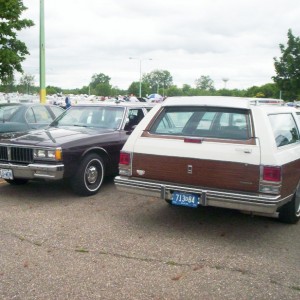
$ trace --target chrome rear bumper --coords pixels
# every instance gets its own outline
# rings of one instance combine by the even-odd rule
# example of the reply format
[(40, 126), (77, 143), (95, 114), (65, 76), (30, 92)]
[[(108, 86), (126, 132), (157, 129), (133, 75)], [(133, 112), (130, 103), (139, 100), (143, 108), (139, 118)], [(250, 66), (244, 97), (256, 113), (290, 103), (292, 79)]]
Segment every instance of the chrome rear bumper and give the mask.
[(200, 201), (199, 205), (204, 206), (211, 206), (227, 208), (259, 213), (274, 214), (278, 209), (282, 205), (289, 201), (293, 197), (291, 195), (283, 199), (280, 195), (273, 195), (249, 193), (233, 192), (199, 188), (159, 182), (131, 179), (127, 177), (117, 176), (114, 181), (117, 188), (120, 191), (138, 194), (146, 196), (151, 196), (163, 199), (170, 200), (172, 196), (173, 191), (177, 191), (189, 193), (195, 193), (200, 195)]

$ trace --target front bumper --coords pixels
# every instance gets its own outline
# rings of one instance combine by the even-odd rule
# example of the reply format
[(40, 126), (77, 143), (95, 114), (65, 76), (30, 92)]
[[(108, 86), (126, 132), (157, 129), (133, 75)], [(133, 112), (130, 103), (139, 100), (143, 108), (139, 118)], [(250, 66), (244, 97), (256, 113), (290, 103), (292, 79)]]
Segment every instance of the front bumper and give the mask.
[(34, 163), (26, 165), (22, 165), (10, 163), (0, 163), (0, 168), (12, 170), (13, 174), (13, 178), (28, 179), (39, 179), (58, 180), (63, 178), (64, 170), (64, 165), (62, 164), (52, 165), (44, 164), (40, 164)]
[(279, 207), (288, 202), (293, 197), (291, 195), (282, 199), (280, 195), (271, 195), (255, 193), (245, 193), (238, 191), (234, 192), (230, 191), (206, 189), (188, 186), (183, 186), (175, 184), (165, 183), (153, 181), (139, 180), (121, 176), (117, 176), (114, 181), (116, 186), (119, 191), (139, 194), (141, 195), (158, 197), (162, 199), (171, 200), (173, 191), (176, 191), (190, 193), (195, 193), (200, 195), (200, 201), (199, 205), (204, 206), (213, 206), (234, 209), (256, 213), (275, 214)]

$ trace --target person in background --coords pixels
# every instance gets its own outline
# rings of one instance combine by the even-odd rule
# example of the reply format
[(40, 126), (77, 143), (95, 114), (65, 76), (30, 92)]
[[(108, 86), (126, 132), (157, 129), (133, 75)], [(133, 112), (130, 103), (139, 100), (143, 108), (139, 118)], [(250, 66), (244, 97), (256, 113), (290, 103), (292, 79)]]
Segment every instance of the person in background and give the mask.
[(129, 99), (130, 102), (139, 102), (139, 101), (135, 95), (133, 94), (132, 93)]
[(71, 101), (69, 96), (66, 96), (65, 100), (66, 108), (67, 110), (70, 106), (71, 108)]

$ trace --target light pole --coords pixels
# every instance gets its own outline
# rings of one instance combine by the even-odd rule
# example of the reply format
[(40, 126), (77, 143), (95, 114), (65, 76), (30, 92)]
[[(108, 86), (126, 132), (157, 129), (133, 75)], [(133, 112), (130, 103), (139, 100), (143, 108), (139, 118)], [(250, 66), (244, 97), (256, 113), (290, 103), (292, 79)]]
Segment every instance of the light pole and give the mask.
[(144, 59), (137, 58), (131, 57), (128, 58), (131, 59), (139, 60), (139, 96), (141, 99), (142, 95), (142, 60), (152, 60), (152, 58)]
[(45, 32), (44, 25), (44, 0), (40, 0), (40, 102), (44, 104), (46, 103), (46, 97), (45, 78), (45, 39), (44, 30)]

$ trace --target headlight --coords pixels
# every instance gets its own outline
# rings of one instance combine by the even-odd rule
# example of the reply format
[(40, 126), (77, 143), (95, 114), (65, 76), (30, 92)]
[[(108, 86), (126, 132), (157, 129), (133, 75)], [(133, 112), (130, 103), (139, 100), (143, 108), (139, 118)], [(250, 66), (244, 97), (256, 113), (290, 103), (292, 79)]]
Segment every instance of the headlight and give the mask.
[(47, 157), (53, 159), (55, 159), (55, 150), (48, 150), (47, 153)]
[(47, 149), (34, 149), (34, 159), (42, 159), (57, 160), (61, 160), (62, 158), (62, 149), (60, 148), (56, 148), (58, 149), (51, 149), (53, 150)]
[(46, 156), (46, 150), (36, 149), (34, 152), (34, 157), (37, 158), (45, 158)]

